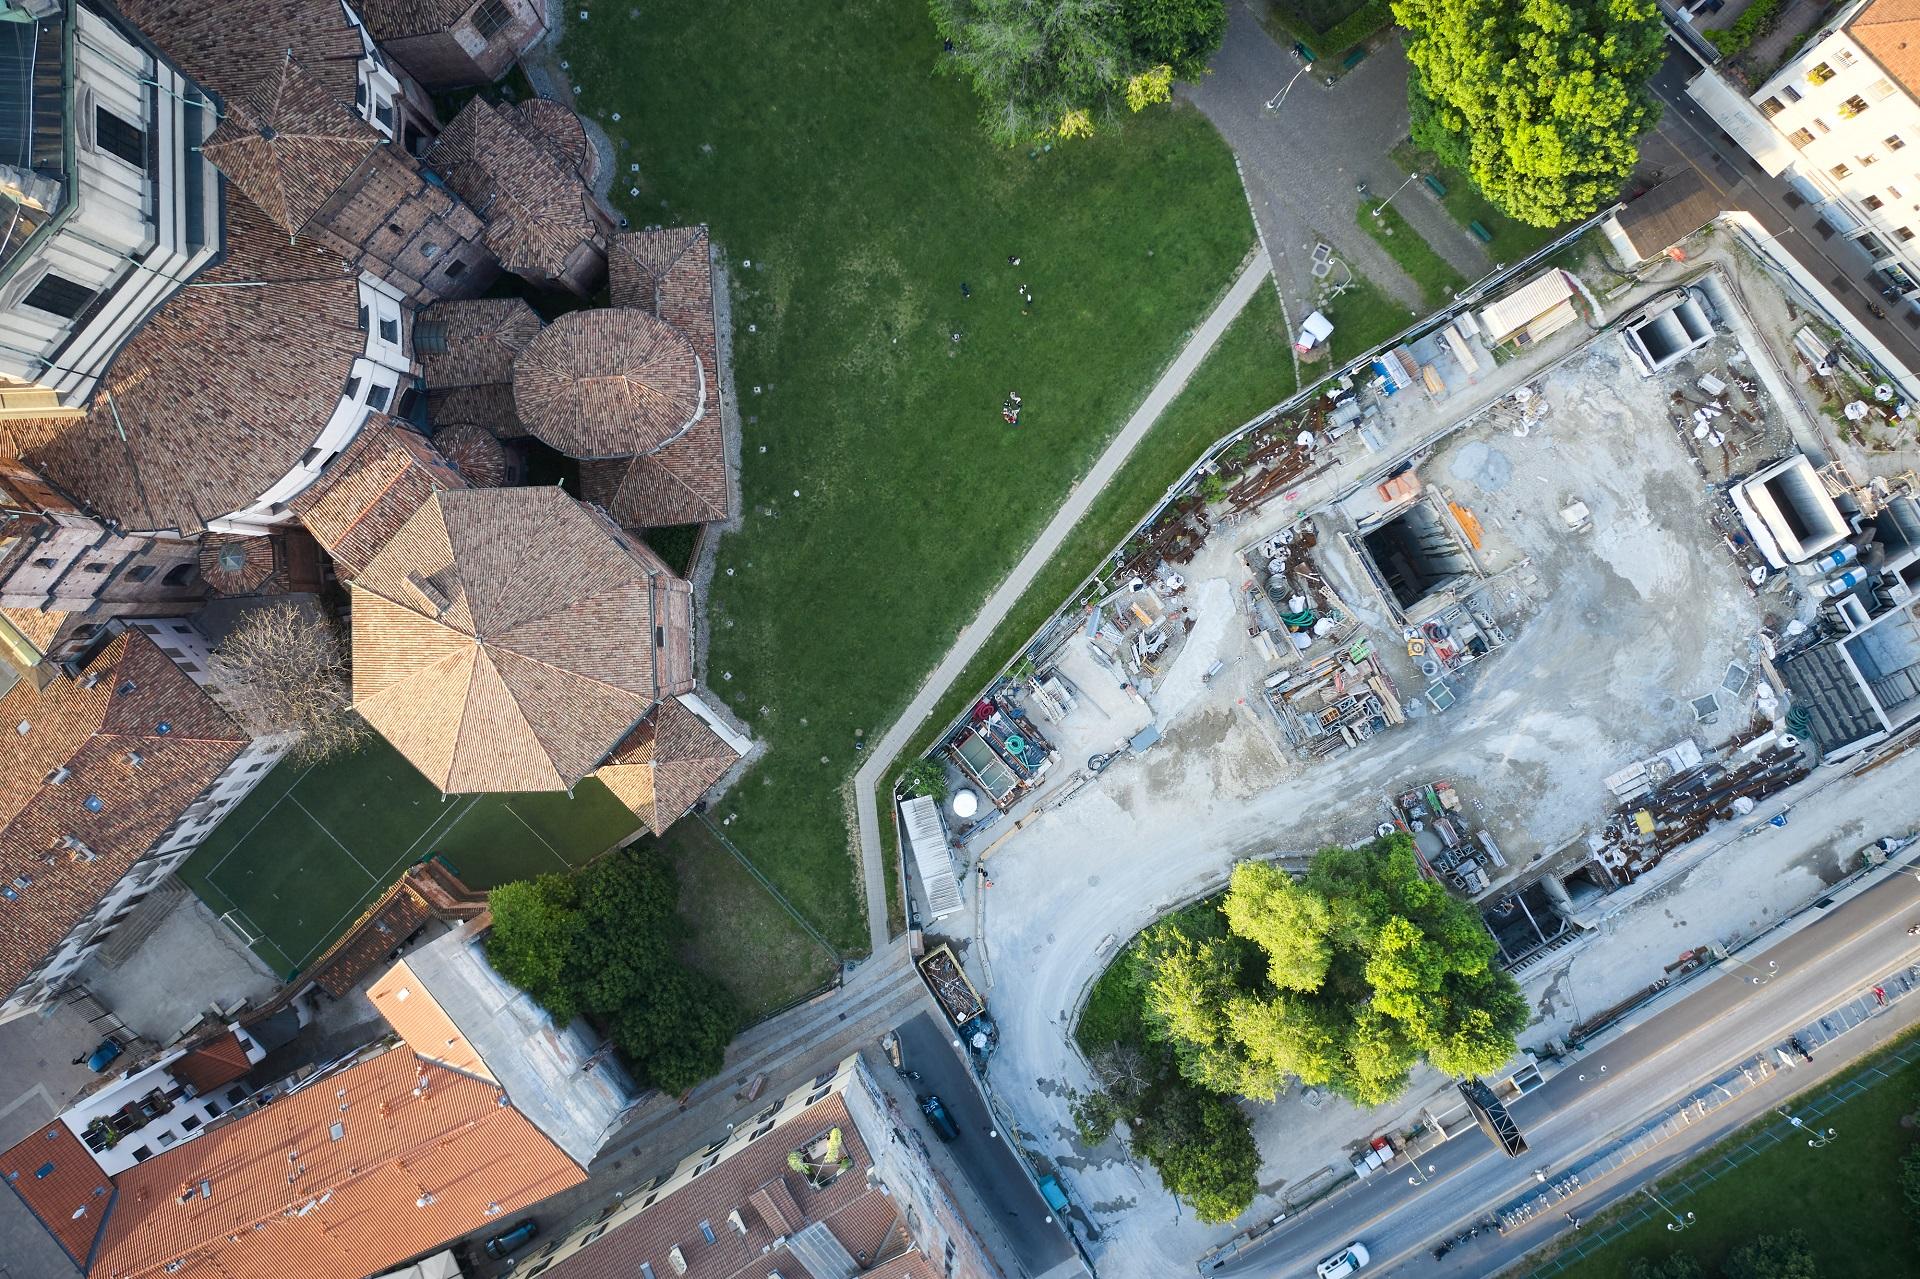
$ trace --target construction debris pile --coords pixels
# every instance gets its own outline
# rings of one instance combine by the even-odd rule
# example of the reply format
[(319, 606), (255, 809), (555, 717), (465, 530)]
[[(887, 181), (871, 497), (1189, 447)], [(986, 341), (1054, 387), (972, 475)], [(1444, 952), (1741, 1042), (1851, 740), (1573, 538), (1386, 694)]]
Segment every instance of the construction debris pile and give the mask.
[(1417, 854), (1428, 876), (1451, 884), (1458, 891), (1470, 897), (1489, 890), (1497, 874), (1509, 865), (1489, 831), (1479, 824), (1452, 784), (1444, 780), (1407, 790), (1388, 803), (1395, 819), (1381, 833), (1395, 826), (1411, 833)]
[(1244, 555), (1255, 576), (1244, 587), (1250, 614), (1256, 621), (1248, 630), (1262, 659), (1270, 665), (1280, 659), (1282, 643), (1299, 652), (1308, 652), (1316, 641), (1343, 647), (1359, 625), (1315, 564), (1312, 553), (1319, 539), (1313, 522), (1303, 521), (1260, 542)]
[(1003, 694), (996, 693), (976, 703), (967, 721), (945, 741), (945, 754), (961, 773), (988, 796), (996, 808), (1004, 810), (1039, 783), (1053, 765), (1056, 752), (1025, 711)]
[(1392, 682), (1374, 654), (1370, 641), (1361, 640), (1308, 663), (1302, 670), (1284, 670), (1268, 678), (1264, 686), (1265, 699), (1277, 715), (1289, 743), (1306, 759), (1324, 758), (1344, 752), (1405, 721), (1404, 712)]
[(1812, 770), (1793, 737), (1768, 730), (1746, 742), (1728, 747), (1717, 760), (1706, 760), (1690, 738), (1607, 779), (1608, 788), (1623, 802), (1599, 835), (1594, 858), (1623, 884), (1630, 884), (1657, 865), (1670, 852), (1703, 835), (1712, 823), (1750, 814), (1758, 802), (1804, 779)]

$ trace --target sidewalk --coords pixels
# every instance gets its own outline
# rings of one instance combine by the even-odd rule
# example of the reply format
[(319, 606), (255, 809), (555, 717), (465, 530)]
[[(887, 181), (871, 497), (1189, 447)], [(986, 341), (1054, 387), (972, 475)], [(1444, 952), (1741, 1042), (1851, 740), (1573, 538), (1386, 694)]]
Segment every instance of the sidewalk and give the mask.
[(854, 779), (858, 832), (872, 944), (876, 957), (888, 947), (885, 868), (880, 842), (876, 788), (917, 729), (1042, 570), (1168, 406), (1174, 401), (1225, 331), (1269, 277), (1270, 266), (1264, 251), (1256, 251), (1212, 312), (1204, 320), (1131, 417), (1071, 493), (1010, 574), (992, 594), (893, 725), (882, 735)]

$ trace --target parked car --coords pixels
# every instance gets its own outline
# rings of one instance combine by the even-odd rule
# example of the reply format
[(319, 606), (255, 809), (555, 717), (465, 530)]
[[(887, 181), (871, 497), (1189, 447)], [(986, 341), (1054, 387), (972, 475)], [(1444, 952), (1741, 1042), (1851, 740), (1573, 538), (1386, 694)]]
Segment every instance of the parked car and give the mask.
[(1367, 1265), (1370, 1260), (1370, 1255), (1364, 1245), (1356, 1241), (1319, 1263), (1317, 1273), (1319, 1279), (1346, 1279)]
[(504, 1258), (533, 1240), (538, 1234), (538, 1224), (533, 1218), (527, 1218), (516, 1222), (500, 1233), (487, 1239), (483, 1246), (488, 1257), (497, 1260)]
[(950, 1142), (958, 1139), (959, 1133), (957, 1125), (937, 1094), (929, 1094), (921, 1100), (920, 1104), (922, 1112), (941, 1141)]
[(116, 1060), (123, 1055), (124, 1047), (110, 1036), (103, 1041), (85, 1058), (85, 1063), (90, 1070), (96, 1073), (103, 1073)]

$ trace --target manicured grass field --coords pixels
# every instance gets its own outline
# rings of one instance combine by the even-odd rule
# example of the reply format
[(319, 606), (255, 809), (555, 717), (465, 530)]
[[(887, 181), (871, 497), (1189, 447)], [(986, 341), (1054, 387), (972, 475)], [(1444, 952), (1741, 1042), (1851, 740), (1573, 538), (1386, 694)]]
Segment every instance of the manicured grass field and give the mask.
[(1397, 209), (1389, 205), (1375, 218), (1372, 203), (1364, 201), (1356, 207), (1356, 224), (1382, 246), (1420, 287), (1428, 310), (1437, 310), (1446, 305), (1469, 281), (1434, 250), (1402, 216)]
[[(1802, 1230), (1816, 1257), (1821, 1277), (1912, 1275), (1920, 1234), (1899, 1187), (1900, 1159), (1920, 1141), (1915, 1112), (1920, 1109), (1920, 1065), (1908, 1065), (1819, 1118), (1819, 1127), (1833, 1126), (1838, 1135), (1832, 1145), (1817, 1150), (1793, 1136), (1729, 1169), (1717, 1153), (1705, 1157), (1658, 1192), (1679, 1211), (1695, 1214), (1693, 1225), (1677, 1237), (1656, 1216), (1592, 1256), (1554, 1272), (1556, 1279), (1630, 1279), (1637, 1260), (1656, 1261), (1677, 1252), (1692, 1255), (1707, 1276), (1723, 1273), (1719, 1267), (1733, 1251), (1759, 1236)], [(1718, 1178), (1694, 1193), (1681, 1194), (1672, 1183), (1705, 1166)], [(1784, 1127), (1785, 1120), (1770, 1115), (1763, 1126)], [(1738, 1151), (1740, 1137), (1721, 1149)]]
[(838, 961), (794, 920), (696, 818), (689, 816), (672, 828), (674, 839), (667, 849), (679, 878), (681, 914), (694, 924), (684, 956), (688, 963), (709, 973), (726, 985), (740, 1003), (744, 1025), (823, 987), (833, 976)]
[(1509, 264), (1520, 260), (1551, 241), (1559, 234), (1558, 229), (1533, 227), (1508, 217), (1486, 200), (1468, 177), (1445, 167), (1432, 154), (1416, 148), (1409, 142), (1403, 142), (1391, 152), (1395, 161), (1405, 172), (1431, 174), (1446, 187), (1447, 193), (1440, 201), (1463, 228), (1476, 220), (1491, 233), (1493, 238), (1486, 246), (1489, 256), (1496, 261)]
[(630, 836), (639, 825), (633, 815), (596, 781), (582, 782), (570, 799), (565, 793), (443, 797), (381, 738), (364, 748), (314, 767), (283, 764), (275, 768), (180, 869), (181, 878), (217, 913), (236, 912), (237, 922), (260, 937), (253, 948), (273, 970), (290, 975), (324, 950), (409, 864), (439, 852), (471, 887), (481, 888), (583, 864)]
[[(743, 420), (745, 527), (722, 543), (708, 618), (712, 639), (707, 681), (771, 748), (720, 808), (739, 815), (727, 833), (818, 927), (849, 953), (868, 946), (848, 821), (859, 744), (885, 727), (1225, 288), (1254, 237), (1229, 150), (1195, 111), (1159, 107), (1047, 152), (993, 147), (979, 130), (979, 104), (962, 82), (936, 73), (942, 52), (924, 5), (865, 0), (832, 6), (662, 0), (643, 6), (596, 6), (562, 44), (587, 112), (616, 140), (616, 197), (635, 224), (708, 223), (731, 276), (736, 383)], [(1019, 429), (1001, 422), (1000, 405), (1010, 390), (1025, 398)]]

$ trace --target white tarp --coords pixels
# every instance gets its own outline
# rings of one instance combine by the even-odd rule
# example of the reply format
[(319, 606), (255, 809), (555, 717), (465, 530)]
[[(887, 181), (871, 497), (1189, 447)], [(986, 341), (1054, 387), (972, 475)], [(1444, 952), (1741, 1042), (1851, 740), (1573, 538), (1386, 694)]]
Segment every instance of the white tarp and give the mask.
[(927, 923), (955, 913), (962, 908), (962, 900), (952, 868), (952, 858), (937, 802), (930, 797), (916, 797), (901, 804), (901, 812), (908, 842), (927, 902)]
[[(1490, 343), (1496, 346), (1507, 342), (1537, 319), (1547, 316), (1568, 303), (1575, 293), (1563, 271), (1551, 269), (1481, 310), (1479, 322)], [(1550, 327), (1543, 325), (1538, 337), (1562, 327), (1573, 317), (1555, 317)]]
[(1750, 155), (1769, 176), (1777, 176), (1793, 165), (1797, 152), (1749, 99), (1715, 72), (1703, 71), (1687, 85), (1688, 96)]

